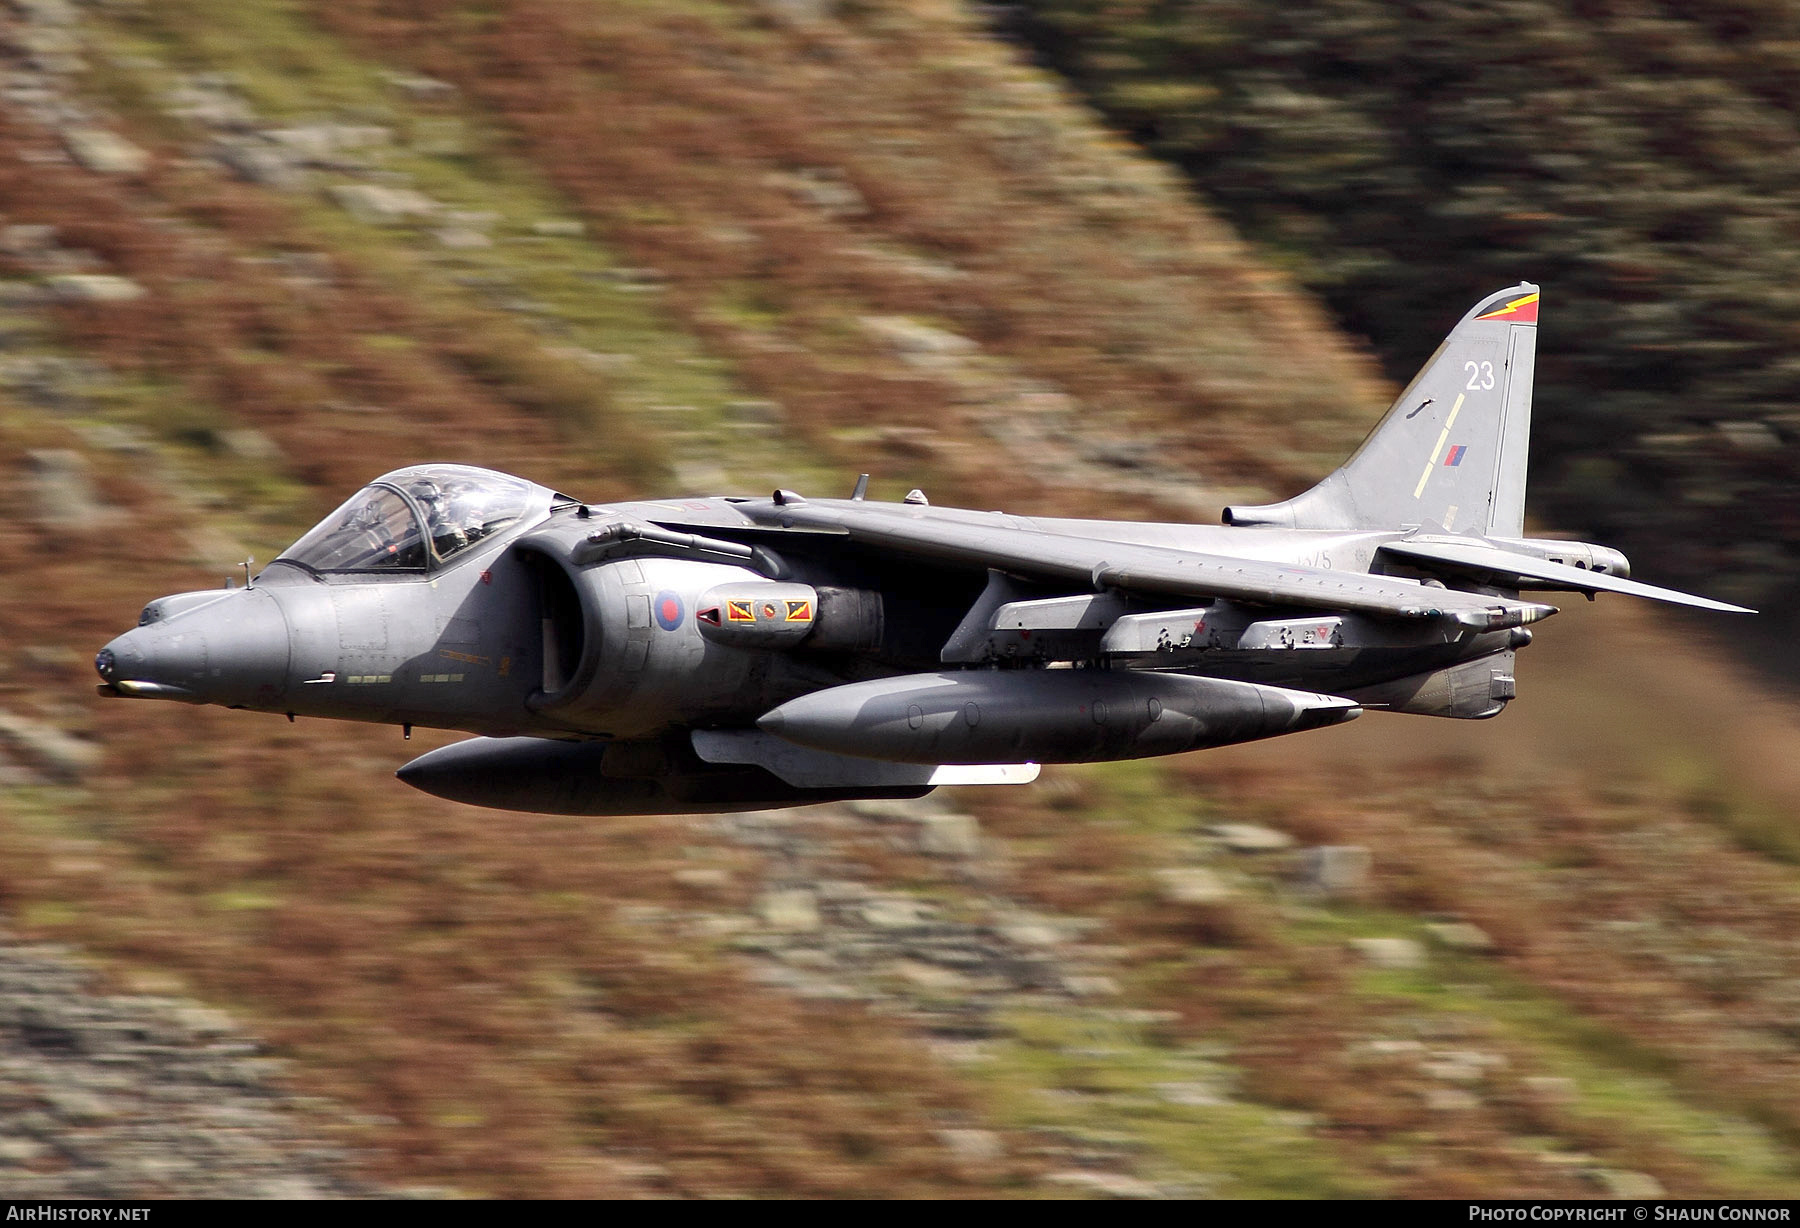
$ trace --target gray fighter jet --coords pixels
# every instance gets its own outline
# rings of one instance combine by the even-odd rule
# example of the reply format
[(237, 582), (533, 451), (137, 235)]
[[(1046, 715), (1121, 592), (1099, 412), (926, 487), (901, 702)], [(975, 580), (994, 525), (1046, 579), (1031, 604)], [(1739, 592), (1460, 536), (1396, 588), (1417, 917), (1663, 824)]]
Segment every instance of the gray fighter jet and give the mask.
[(703, 497), (594, 506), (506, 474), (440, 463), (389, 472), (349, 499), (244, 587), (161, 597), (97, 656), (102, 694), (472, 732), (481, 736), (426, 753), (398, 770), (405, 783), (452, 800), (499, 808), (578, 814), (695, 813), (869, 797), (918, 797), (940, 783), (1027, 783), (1042, 764), (1173, 754), (1338, 724), (1369, 710), (1469, 719), (1495, 716), (1514, 696), (1513, 656), (1556, 609), (1521, 592), (1622, 593), (1717, 611), (1751, 611), (1630, 580), (1624, 556), (1603, 546), (1522, 535), (1539, 291), (1527, 283), (1487, 298), (1468, 313), (1351, 459), (1313, 489), (1279, 504), (1225, 508), (1223, 526), (1034, 518), (930, 506), (916, 490), (898, 505), (865, 500), (866, 474), (850, 499)]

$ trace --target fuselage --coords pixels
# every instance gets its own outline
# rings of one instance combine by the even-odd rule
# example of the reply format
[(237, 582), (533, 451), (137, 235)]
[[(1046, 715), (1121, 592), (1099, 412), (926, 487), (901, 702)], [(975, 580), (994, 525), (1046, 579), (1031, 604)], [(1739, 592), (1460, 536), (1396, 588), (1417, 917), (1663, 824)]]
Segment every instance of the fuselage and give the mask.
[[(139, 627), (112, 641), (97, 662), (112, 693), (309, 716), (464, 730), (485, 734), (648, 738), (681, 727), (746, 725), (776, 705), (821, 688), (941, 667), (940, 652), (989, 581), (984, 570), (924, 562), (875, 566), (827, 535), (773, 536), (743, 509), (762, 500), (710, 497), (584, 505), (518, 479), (445, 465), (389, 474), (352, 500), (242, 589), (174, 595), (147, 605)], [(1234, 640), (1253, 617), (1216, 602), (1191, 621), (1213, 631), (1164, 639), (1143, 653), (1104, 663), (1341, 692), (1441, 669), (1519, 646), (1528, 634), (1432, 631), (1409, 636), (1349, 634), (1339, 625), (1318, 641), (1276, 626), (1275, 639)], [(1379, 547), (1408, 531), (1322, 531), (1017, 517), (1002, 513), (908, 505), (906, 514), (976, 529), (985, 524), (1351, 573), (1385, 569)], [(737, 555), (633, 538), (622, 551), (594, 544), (610, 527), (643, 526), (669, 537), (737, 545)], [(491, 482), (484, 529), (447, 528), (447, 489), (481, 492)], [(1066, 653), (980, 662), (1011, 667), (1102, 663), (1076, 640)], [(780, 617), (728, 621), (744, 604)]]

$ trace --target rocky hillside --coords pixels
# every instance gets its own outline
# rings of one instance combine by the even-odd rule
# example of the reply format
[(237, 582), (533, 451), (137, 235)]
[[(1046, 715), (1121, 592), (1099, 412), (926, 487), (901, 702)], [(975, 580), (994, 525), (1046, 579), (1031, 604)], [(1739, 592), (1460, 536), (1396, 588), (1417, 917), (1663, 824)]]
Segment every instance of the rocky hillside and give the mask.
[[(1725, 699), (1729, 667), (1702, 656), (1666, 661), (1657, 622), (1606, 604), (1552, 621), (1521, 665), (1522, 700), (1492, 726), (1387, 719), (1190, 761), (1051, 771), (1035, 788), (750, 816), (592, 821), (455, 808), (404, 789), (389, 772), (430, 738), (93, 698), (88, 657), (154, 594), (218, 583), (248, 556), (267, 559), (358, 482), (409, 459), (496, 464), (593, 498), (663, 489), (832, 489), (865, 468), (890, 492), (923, 483), (939, 502), (1209, 518), (1224, 500), (1290, 491), (1337, 462), (1387, 400), (1374, 365), (1162, 169), (1117, 140), (959, 4), (520, 0), (507, 4), (12, 0), (0, 27), (0, 574), (0, 906), (20, 935), (66, 948), (20, 954), (53, 1002), (0, 996), (0, 1093), (24, 1114), (0, 1124), (0, 1171), (38, 1191), (153, 1192), (197, 1180), (167, 1157), (205, 1116), (142, 1129), (139, 1106), (244, 1079), (212, 1107), (254, 1123), (213, 1165), (221, 1190), (576, 1195), (1790, 1194), (1800, 1183), (1795, 917), (1799, 726), (1780, 704)], [(213, 1021), (176, 1037), (160, 1018)], [(1671, 711), (1720, 736), (1698, 743)]]

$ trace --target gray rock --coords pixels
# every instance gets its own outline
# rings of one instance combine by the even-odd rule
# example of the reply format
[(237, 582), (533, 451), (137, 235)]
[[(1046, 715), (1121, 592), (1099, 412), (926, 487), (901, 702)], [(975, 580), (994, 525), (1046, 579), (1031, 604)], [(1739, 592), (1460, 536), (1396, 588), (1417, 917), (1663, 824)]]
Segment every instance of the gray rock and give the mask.
[(1481, 1101), (1478, 1095), (1464, 1088), (1431, 1087), (1424, 1090), (1422, 1097), (1427, 1108), (1439, 1112), (1463, 1112), (1472, 1111), (1480, 1107)]
[(1578, 1097), (1578, 1087), (1573, 1079), (1563, 1076), (1531, 1075), (1522, 1080), (1524, 1087), (1541, 1103), (1556, 1107), (1564, 1107), (1574, 1103)]
[(457, 226), (437, 229), (431, 232), (432, 236), (440, 246), (452, 250), (477, 250), (493, 247), (493, 239), (478, 229)]
[(1121, 1173), (1084, 1170), (1053, 1171), (1042, 1178), (1044, 1183), (1081, 1190), (1103, 1197), (1117, 1199), (1159, 1199), (1162, 1195), (1157, 1187), (1145, 1181)]
[(916, 821), (921, 805), (917, 802), (877, 799), (849, 801), (846, 806), (850, 813), (864, 819), (879, 822), (907, 822)]
[[(34, 283), (16, 279), (0, 279), (0, 309), (38, 306), (47, 300), (47, 293), (39, 286)], [(0, 324), (0, 328), (4, 328), (5, 324)]]
[(68, 0), (10, 0), (11, 6), (28, 22), (39, 25), (50, 25), (65, 26), (72, 25), (79, 19), (74, 5)]
[(57, 355), (17, 355), (0, 359), (0, 383), (39, 407), (60, 412), (80, 412), (90, 408), (90, 401), (112, 381), (112, 375), (102, 367), (83, 358), (64, 358)]
[(1592, 1178), (1611, 1198), (1632, 1201), (1658, 1200), (1667, 1196), (1659, 1181), (1649, 1174), (1627, 1170), (1599, 1169), (1592, 1174)]
[(415, 101), (442, 101), (457, 94), (457, 87), (451, 83), (420, 74), (386, 73), (388, 84)]
[(1294, 843), (1293, 838), (1285, 833), (1265, 826), (1243, 823), (1229, 823), (1212, 826), (1210, 833), (1232, 852), (1255, 853), (1279, 851), (1291, 847)]
[(901, 959), (893, 965), (892, 972), (916, 988), (927, 993), (946, 994), (960, 994), (970, 992), (975, 986), (970, 977), (953, 969), (913, 959)]
[(563, 360), (577, 363), (593, 370), (608, 373), (628, 370), (637, 365), (636, 355), (625, 353), (597, 352), (580, 346), (560, 346), (546, 347), (546, 352)]
[(925, 905), (906, 896), (883, 896), (869, 901), (860, 910), (861, 919), (872, 928), (890, 930), (911, 928), (925, 923)]
[(393, 134), (390, 128), (371, 125), (315, 124), (264, 130), (262, 135), (270, 143), (291, 152), (297, 158), (314, 166), (335, 167), (343, 156), (391, 144)]
[(1422, 967), (1425, 962), (1425, 950), (1417, 941), (1402, 937), (1367, 937), (1352, 939), (1350, 946), (1366, 961), (1380, 968), (1396, 970), (1408, 970)]
[(838, 0), (760, 0), (761, 7), (768, 16), (781, 24), (802, 27), (818, 24), (834, 16), (838, 7)]
[(586, 235), (586, 226), (582, 221), (571, 219), (541, 219), (533, 223), (531, 228), (533, 233), (541, 237), (558, 238), (580, 238)]
[(849, 880), (824, 879), (815, 883), (815, 891), (820, 899), (834, 903), (858, 902), (868, 899), (871, 894), (870, 889), (861, 883)]
[(672, 877), (677, 884), (692, 890), (712, 893), (723, 892), (732, 885), (732, 876), (727, 870), (715, 867), (693, 867), (679, 869), (673, 872)]
[(1234, 890), (1217, 873), (1207, 867), (1190, 866), (1165, 868), (1157, 871), (1155, 875), (1162, 897), (1169, 902), (1184, 905), (1207, 905), (1220, 903), (1231, 898)]
[(282, 455), (280, 447), (269, 436), (254, 428), (243, 427), (219, 430), (214, 435), (220, 447), (230, 454), (247, 460), (268, 461), (279, 459)]
[(1720, 421), (1714, 424), (1719, 433), (1735, 448), (1750, 451), (1773, 451), (1782, 448), (1781, 438), (1765, 422), (1753, 420)]
[(918, 838), (920, 851), (928, 855), (944, 857), (971, 857), (980, 853), (980, 834), (978, 821), (972, 816), (958, 813), (927, 813), (919, 817)]
[[(28, 63), (40, 73), (59, 76), (69, 76), (85, 71), (88, 62), (74, 48), (79, 45), (72, 40), (48, 39), (36, 33), (28, 33), (16, 41), (26, 46)], [(53, 113), (41, 118), (53, 121), (57, 116)], [(66, 112), (66, 107), (57, 109)], [(63, 46), (71, 49), (62, 51)]]
[(940, 360), (972, 356), (980, 347), (971, 339), (900, 316), (866, 316), (859, 319), (859, 325), (871, 338), (883, 342), (903, 357)]
[(204, 1038), (236, 1035), (240, 1030), (231, 1016), (222, 1011), (206, 1007), (179, 1002), (169, 1011), (170, 1021), (187, 1036)]
[(1159, 1098), (1168, 1103), (1186, 1107), (1206, 1107), (1222, 1105), (1228, 1102), (1228, 1097), (1215, 1085), (1208, 1082), (1189, 1081), (1156, 1084), (1153, 1088)]
[(33, 57), (45, 71), (60, 71), (45, 66), (41, 61), (47, 57), (72, 56), (80, 47), (79, 38), (67, 28), (69, 22), (29, 22), (10, 25), (4, 32), (6, 44), (29, 57)]
[(1062, 986), (1067, 993), (1080, 998), (1117, 996), (1121, 992), (1118, 983), (1110, 976), (1094, 974), (1064, 976)]
[(78, 452), (62, 449), (41, 449), (28, 452), (26, 458), (28, 477), (26, 492), (30, 501), (30, 516), (37, 522), (50, 527), (69, 528), (92, 523), (99, 502), (89, 479), (87, 462)]
[(61, 412), (86, 410), (91, 400), (110, 380), (109, 373), (89, 360), (51, 355), (19, 355), (0, 358), (0, 384), (19, 394), (32, 405)]
[(40, 1142), (30, 1138), (12, 1137), (0, 1138), (0, 1167), (10, 1166), (14, 1167), (26, 1165), (48, 1157), (51, 1151)]
[(275, 147), (259, 137), (243, 137), (218, 140), (210, 147), (211, 156), (244, 181), (280, 191), (293, 191), (305, 185), (306, 173), (288, 151)]
[(1065, 938), (1057, 925), (1025, 915), (1008, 918), (996, 926), (996, 933), (1004, 940), (1017, 946), (1031, 948), (1052, 948), (1061, 944)]
[(45, 279), (45, 287), (53, 298), (61, 302), (110, 303), (130, 302), (143, 298), (147, 293), (144, 287), (125, 277), (107, 274), (70, 274), (56, 274)]
[(989, 1130), (965, 1127), (940, 1129), (937, 1136), (956, 1160), (963, 1163), (991, 1163), (1004, 1157), (1004, 1146), (999, 1135)]
[(34, 255), (50, 251), (56, 247), (57, 227), (49, 224), (12, 224), (0, 228), (0, 251), (13, 255)]
[(328, 191), (333, 201), (359, 220), (373, 225), (398, 225), (411, 221), (428, 219), (436, 215), (439, 207), (435, 201), (417, 190), (364, 183), (335, 185)]
[(1484, 931), (1470, 922), (1430, 922), (1425, 928), (1434, 941), (1451, 950), (1479, 953), (1493, 950), (1495, 946), (1494, 940)]
[(105, 129), (93, 128), (71, 128), (62, 133), (63, 143), (76, 162), (89, 171), (101, 174), (136, 176), (142, 174), (149, 167), (150, 157), (146, 151), (120, 136)]
[(1300, 875), (1303, 885), (1311, 891), (1331, 899), (1351, 900), (1364, 898), (1369, 890), (1372, 855), (1365, 846), (1318, 846), (1305, 849), (1301, 855)]
[(171, 89), (163, 96), (163, 109), (167, 115), (207, 128), (222, 130), (245, 130), (255, 126), (257, 116), (246, 102), (225, 88), (201, 85), (190, 82)]
[(276, 1176), (253, 1181), (241, 1197), (254, 1200), (299, 1201), (312, 1201), (327, 1197), (328, 1193), (313, 1181), (303, 1176)]
[(1485, 1076), (1487, 1064), (1467, 1054), (1447, 1054), (1439, 1057), (1421, 1062), (1419, 1066), (1420, 1071), (1427, 1076), (1448, 1083), (1477, 1083)]
[(46, 1090), (45, 1096), (51, 1113), (57, 1118), (79, 1125), (88, 1125), (115, 1120), (120, 1114), (112, 1103), (103, 1098), (77, 1088), (53, 1087)]
[(136, 426), (111, 423), (92, 423), (78, 428), (84, 442), (96, 449), (141, 458), (148, 458), (156, 453), (156, 445), (149, 433)]
[(502, 220), (502, 215), (496, 211), (486, 210), (457, 210), (445, 213), (442, 218), (447, 225), (472, 229), (487, 232)]
[(775, 182), (803, 203), (810, 205), (831, 217), (860, 217), (868, 214), (870, 209), (865, 199), (842, 171), (836, 168), (809, 168), (795, 173), (776, 176)]
[(819, 929), (821, 918), (813, 892), (801, 889), (767, 891), (758, 901), (756, 909), (766, 925), (774, 929), (789, 932), (809, 932)]
[(604, 270), (603, 275), (607, 281), (613, 283), (618, 289), (636, 292), (658, 291), (668, 278), (662, 270), (646, 267), (616, 266)]

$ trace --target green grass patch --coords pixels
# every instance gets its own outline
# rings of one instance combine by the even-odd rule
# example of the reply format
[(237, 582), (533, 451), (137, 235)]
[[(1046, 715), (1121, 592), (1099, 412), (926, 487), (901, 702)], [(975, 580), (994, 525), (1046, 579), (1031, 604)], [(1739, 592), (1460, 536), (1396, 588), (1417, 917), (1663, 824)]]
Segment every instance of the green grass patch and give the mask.
[(1309, 1133), (1304, 1115), (1231, 1098), (1233, 1072), (1202, 1049), (1170, 1047), (1127, 1013), (1083, 1010), (1066, 1013), (1018, 1012), (1006, 1016), (1010, 1037), (995, 1042), (968, 1071), (985, 1086), (995, 1119), (1014, 1128), (1043, 1132), (1132, 1158), (1133, 1171), (1173, 1194), (1235, 1198), (1335, 1198), (1380, 1196), (1377, 1182), (1345, 1167), (1324, 1143)]
[(1478, 1042), (1445, 1042), (1449, 1048), (1503, 1046), (1528, 1053), (1532, 1074), (1567, 1079), (1571, 1095), (1567, 1112), (1608, 1138), (1624, 1157), (1650, 1144), (1701, 1164), (1718, 1189), (1743, 1196), (1791, 1193), (1800, 1186), (1800, 1165), (1789, 1143), (1767, 1127), (1757, 1104), (1723, 1101), (1716, 1089), (1696, 1086), (1679, 1061), (1579, 1012), (1487, 957), (1434, 947), (1423, 922), (1415, 918), (1374, 908), (1335, 907), (1308, 910), (1292, 927), (1300, 941), (1346, 944), (1356, 937), (1405, 937), (1420, 942), (1429, 954), (1418, 969), (1360, 968), (1353, 979), (1357, 992), (1383, 1004), (1407, 1003), (1440, 1018), (1465, 1020), (1482, 1034)]
[(1662, 773), (1669, 783), (1669, 790), (1689, 815), (1720, 829), (1743, 849), (1789, 865), (1800, 865), (1800, 823), (1792, 811), (1754, 794), (1729, 777), (1718, 763), (1678, 758), (1666, 763)]

